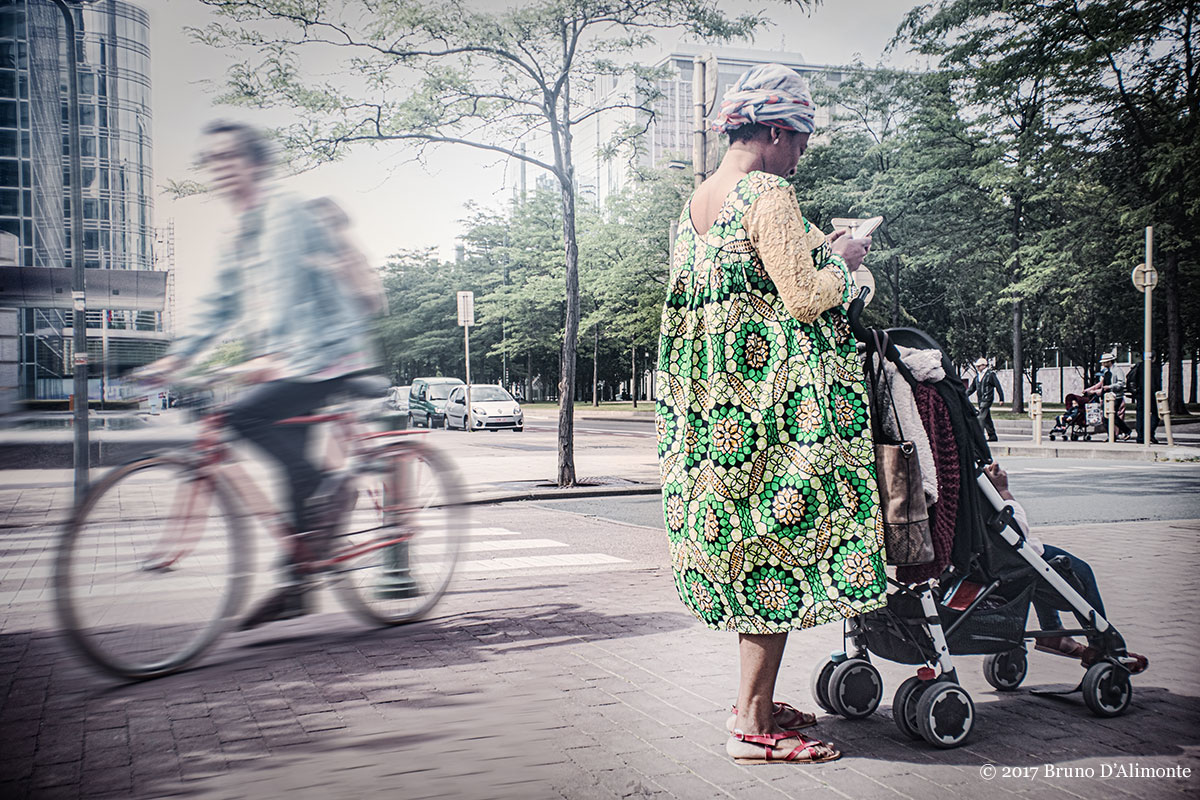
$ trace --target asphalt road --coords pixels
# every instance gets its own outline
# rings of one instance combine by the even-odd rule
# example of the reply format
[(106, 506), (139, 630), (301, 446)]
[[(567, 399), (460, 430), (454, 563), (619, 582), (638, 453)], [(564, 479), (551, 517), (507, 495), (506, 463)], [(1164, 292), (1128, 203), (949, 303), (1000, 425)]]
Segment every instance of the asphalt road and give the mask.
[[(1033, 525), (1067, 525), (1071, 524), (1190, 519), (1200, 517), (1200, 464), (1025, 458), (1012, 458), (1004, 461), (1014, 496), (1024, 504)], [(557, 501), (543, 505), (565, 511), (659, 529), (663, 527), (661, 504), (658, 496), (634, 496)]]

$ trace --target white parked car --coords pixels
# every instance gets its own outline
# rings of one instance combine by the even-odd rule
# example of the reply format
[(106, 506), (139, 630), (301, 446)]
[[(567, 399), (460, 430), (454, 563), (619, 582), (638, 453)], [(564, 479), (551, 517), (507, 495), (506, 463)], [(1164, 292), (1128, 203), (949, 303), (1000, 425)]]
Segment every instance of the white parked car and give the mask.
[[(519, 404), (512, 395), (500, 386), (492, 385), (471, 385), (471, 430), (497, 430), (506, 428), (518, 431), (523, 431), (523, 413)], [(444, 424), (446, 429), (468, 430), (468, 419), (466, 397), (466, 386), (453, 387), (447, 400)]]

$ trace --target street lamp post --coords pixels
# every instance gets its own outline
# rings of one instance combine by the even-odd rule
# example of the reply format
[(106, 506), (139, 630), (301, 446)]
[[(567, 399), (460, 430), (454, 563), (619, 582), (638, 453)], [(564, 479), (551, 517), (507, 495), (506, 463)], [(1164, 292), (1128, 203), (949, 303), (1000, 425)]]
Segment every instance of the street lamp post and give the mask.
[(1132, 280), (1135, 287), (1144, 294), (1144, 335), (1142, 400), (1138, 425), (1142, 428), (1144, 436), (1144, 447), (1151, 448), (1152, 425), (1151, 420), (1154, 414), (1154, 409), (1150, 404), (1155, 398), (1151, 386), (1152, 332), (1152, 293), (1158, 281), (1158, 273), (1153, 267), (1153, 226), (1146, 227), (1146, 261), (1133, 269)]
[(88, 483), (89, 466), (88, 405), (88, 359), (86, 321), (85, 268), (83, 254), (82, 172), (80, 150), (79, 101), (76, 47), (76, 30), (71, 10), (66, 0), (52, 0), (62, 13), (64, 20), (67, 56), (68, 84), (68, 98), (67, 111), (70, 191), (73, 326), (73, 345), (74, 441), (73, 452), (74, 474), (74, 498), (77, 504), (81, 501)]

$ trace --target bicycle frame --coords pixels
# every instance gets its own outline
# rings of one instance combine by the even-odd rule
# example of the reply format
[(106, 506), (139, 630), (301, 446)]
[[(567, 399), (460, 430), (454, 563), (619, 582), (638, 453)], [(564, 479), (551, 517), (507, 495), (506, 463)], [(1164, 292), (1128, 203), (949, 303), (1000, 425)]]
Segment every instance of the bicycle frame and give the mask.
[[(289, 555), (295, 563), (312, 570), (328, 569), (383, 548), (401, 544), (412, 538), (411, 533), (354, 544), (333, 552), (327, 559), (311, 559), (302, 539), (241, 463), (233, 458), (230, 452), (226, 414), (218, 410), (204, 418), (202, 429), (191, 449), (196, 474), (182, 494), (173, 499), (172, 518), (182, 521), (169, 540), (163, 542), (162, 555), (152, 553), (145, 570), (165, 570), (191, 552), (203, 532), (199, 524), (213, 495), (212, 485), (220, 480), (234, 498), (240, 512), (261, 522), (264, 528), (289, 549)], [(405, 455), (409, 450), (400, 438), (427, 433), (409, 430), (363, 433), (356, 430), (357, 417), (350, 411), (294, 417), (279, 421), (276, 425), (302, 425), (333, 424), (333, 433), (330, 442), (339, 448), (342, 459), (349, 464), (363, 458), (393, 458), (399, 462), (385, 474), (383, 496), (372, 498), (384, 523), (378, 528), (359, 532), (399, 527), (410, 510), (402, 504), (389, 505), (387, 498), (407, 498)], [(365, 447), (379, 441), (381, 447)]]

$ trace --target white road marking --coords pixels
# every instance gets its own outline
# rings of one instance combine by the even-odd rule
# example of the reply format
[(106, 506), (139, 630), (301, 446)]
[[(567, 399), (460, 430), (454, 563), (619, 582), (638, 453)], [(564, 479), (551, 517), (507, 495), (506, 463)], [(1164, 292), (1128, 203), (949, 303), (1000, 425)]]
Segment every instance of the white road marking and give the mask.
[(461, 572), (468, 573), (545, 568), (552, 567), (580, 567), (629, 563), (628, 560), (601, 553), (581, 553), (544, 556), (512, 557), (481, 560), (470, 560), (461, 563), (458, 568)]
[(549, 539), (514, 539), (498, 541), (467, 541), (462, 549), (466, 552), (479, 552), (502, 551), (562, 547), (567, 547), (567, 544)]

